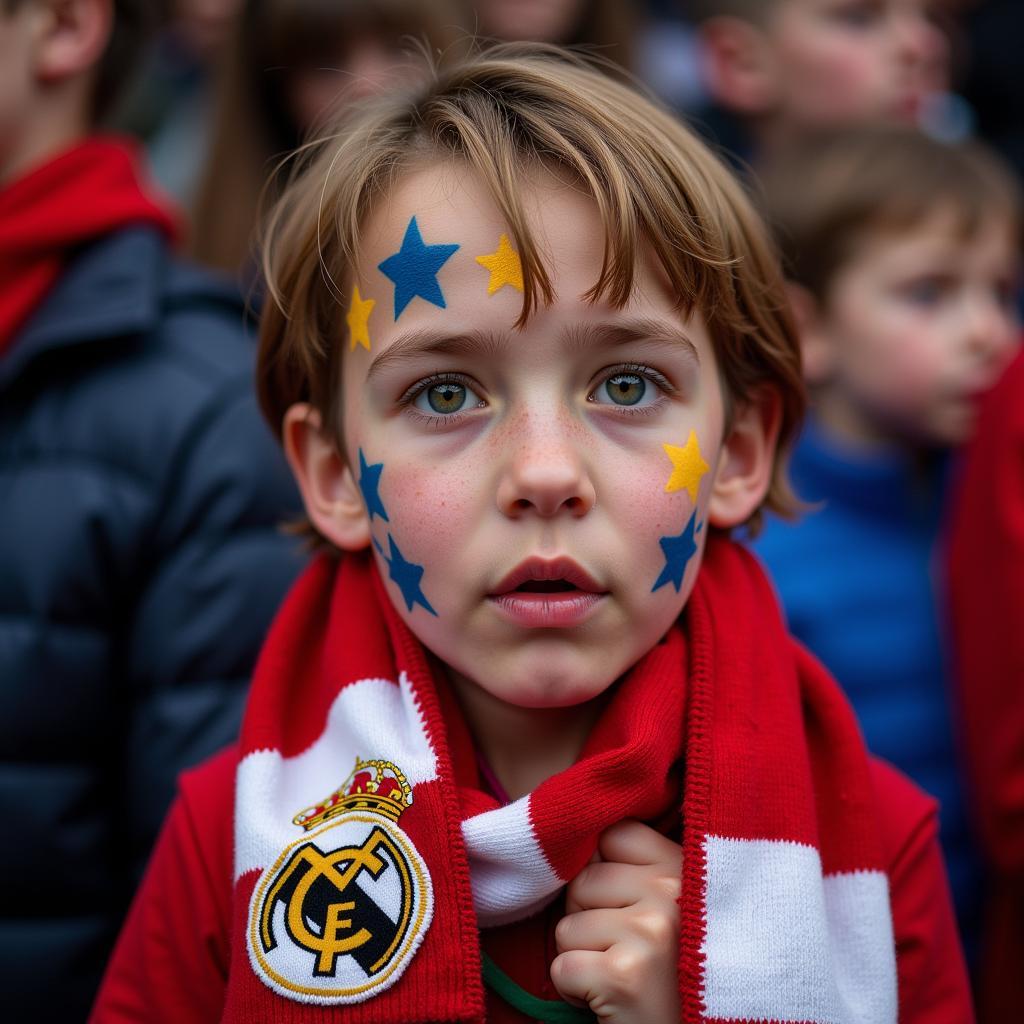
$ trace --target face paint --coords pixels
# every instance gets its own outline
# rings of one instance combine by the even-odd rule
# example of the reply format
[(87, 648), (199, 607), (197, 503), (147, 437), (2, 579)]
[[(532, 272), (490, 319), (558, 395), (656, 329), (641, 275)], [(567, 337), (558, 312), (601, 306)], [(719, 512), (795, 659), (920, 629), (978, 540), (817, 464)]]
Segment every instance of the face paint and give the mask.
[(441, 244), (427, 245), (423, 242), (415, 215), (408, 224), (400, 250), (380, 263), (377, 268), (394, 282), (394, 317), (396, 321), (411, 301), (418, 296), (441, 308), (446, 308), (446, 302), (436, 276), (442, 266), (460, 246), (456, 244)]
[(679, 447), (663, 443), (663, 447), (673, 464), (673, 472), (665, 488), (665, 492), (673, 492), (685, 489), (689, 494), (691, 501), (696, 502), (701, 479), (710, 468), (700, 453), (696, 432), (691, 430), (686, 445)]
[[(389, 566), (389, 577), (399, 588), (410, 612), (416, 604), (420, 604), (431, 614), (437, 616), (436, 612), (423, 594), (420, 584), (424, 571), (423, 566), (405, 560), (392, 535), (388, 533), (389, 553), (376, 538), (371, 535), (373, 545)], [(359, 486), (372, 524), (375, 514), (387, 523), (389, 518), (379, 494), (380, 479), (384, 468), (384, 463), (368, 464), (362, 449), (358, 451), (360, 468)]]
[(518, 254), (511, 246), (507, 235), (503, 233), (500, 237), (498, 249), (491, 253), (476, 257), (476, 262), (490, 271), (490, 278), (488, 288), (488, 295), (492, 295), (508, 284), (520, 292), (524, 291), (521, 262)]
[(350, 334), (350, 352), (359, 344), (370, 352), (371, 346), (368, 328), (368, 319), (376, 303), (374, 299), (362, 300), (357, 285), (353, 290), (352, 300), (346, 318)]
[(391, 555), (383, 555), (389, 566), (389, 576), (398, 586), (406, 603), (407, 610), (411, 612), (415, 604), (420, 604), (432, 615), (437, 616), (437, 613), (423, 594), (420, 584), (424, 571), (422, 566), (407, 561), (389, 532), (388, 541)]
[(388, 522), (389, 518), (379, 495), (380, 478), (384, 467), (382, 463), (368, 465), (362, 450), (360, 447), (359, 452), (360, 474), (359, 485), (372, 524), (374, 515), (379, 515), (382, 520)]
[(659, 542), (665, 557), (665, 565), (652, 588), (652, 593), (670, 582), (674, 585), (676, 592), (680, 591), (687, 565), (697, 550), (695, 535), (701, 529), (696, 524), (696, 509), (691, 514), (683, 530), (679, 535), (662, 537)]

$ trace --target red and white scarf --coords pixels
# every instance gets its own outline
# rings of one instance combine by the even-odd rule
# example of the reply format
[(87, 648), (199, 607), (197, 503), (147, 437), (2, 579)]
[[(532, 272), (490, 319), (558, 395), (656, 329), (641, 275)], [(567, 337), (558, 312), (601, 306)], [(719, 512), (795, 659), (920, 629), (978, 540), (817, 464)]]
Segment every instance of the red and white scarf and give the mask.
[(767, 581), (751, 556), (735, 544), (713, 537), (682, 621), (622, 679), (577, 764), (506, 807), (482, 790), (461, 739), (466, 730), (434, 663), (394, 610), (369, 556), (317, 560), (293, 590), (274, 625), (258, 666), (242, 732), (236, 789), (232, 959), (224, 1020), (321, 1021), (340, 1003), (347, 1023), (484, 1020), (478, 928), (523, 918), (547, 904), (590, 858), (601, 830), (628, 816), (652, 822), (678, 801), (680, 776), (683, 859), (679, 974), (684, 1020), (895, 1023), (897, 1011), (893, 930), (868, 759), (850, 709), (824, 670), (786, 635)]
[(152, 195), (141, 171), (136, 145), (127, 139), (97, 136), (81, 141), (0, 190), (0, 355), (11, 345), (21, 328), (53, 287), (68, 259), (81, 247), (106, 234), (130, 224), (151, 224), (172, 240), (178, 232), (175, 215)]

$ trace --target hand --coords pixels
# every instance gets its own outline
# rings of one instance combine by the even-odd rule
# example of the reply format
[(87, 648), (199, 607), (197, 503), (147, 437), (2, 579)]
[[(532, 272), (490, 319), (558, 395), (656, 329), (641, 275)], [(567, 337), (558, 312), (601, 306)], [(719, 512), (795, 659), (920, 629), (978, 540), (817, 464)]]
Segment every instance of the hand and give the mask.
[(551, 965), (551, 980), (562, 997), (572, 1004), (587, 1005), (600, 1020), (614, 1024), (678, 1024), (681, 1015), (678, 982), (679, 923), (682, 847), (638, 821), (626, 820), (607, 829), (600, 837), (596, 859), (585, 867), (567, 887), (566, 914), (557, 925), (555, 937), (559, 954)]

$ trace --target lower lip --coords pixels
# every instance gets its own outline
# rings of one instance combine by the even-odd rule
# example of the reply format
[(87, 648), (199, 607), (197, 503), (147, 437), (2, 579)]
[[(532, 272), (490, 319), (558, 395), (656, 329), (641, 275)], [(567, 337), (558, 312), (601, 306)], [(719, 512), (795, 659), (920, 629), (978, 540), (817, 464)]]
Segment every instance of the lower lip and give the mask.
[(547, 593), (513, 591), (488, 598), (503, 617), (514, 624), (526, 627), (559, 628), (579, 625), (591, 615), (605, 598), (606, 594), (580, 591)]

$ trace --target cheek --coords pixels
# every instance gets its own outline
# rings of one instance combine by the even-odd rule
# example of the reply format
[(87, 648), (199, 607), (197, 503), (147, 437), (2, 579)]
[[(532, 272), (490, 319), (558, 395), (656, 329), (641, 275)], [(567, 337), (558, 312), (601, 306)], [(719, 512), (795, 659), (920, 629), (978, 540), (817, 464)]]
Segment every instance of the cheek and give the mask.
[(884, 101), (883, 74), (877, 58), (867, 47), (842, 40), (823, 39), (789, 55), (791, 103), (803, 108), (807, 116), (813, 119), (832, 118), (851, 119), (877, 114)]

